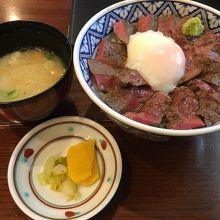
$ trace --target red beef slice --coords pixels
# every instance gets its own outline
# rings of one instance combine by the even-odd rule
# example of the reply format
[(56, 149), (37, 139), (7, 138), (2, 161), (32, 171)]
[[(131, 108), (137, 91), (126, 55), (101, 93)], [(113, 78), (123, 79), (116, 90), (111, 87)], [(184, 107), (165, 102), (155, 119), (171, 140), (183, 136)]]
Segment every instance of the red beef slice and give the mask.
[(208, 30), (203, 33), (205, 34), (203, 34), (197, 38), (195, 39), (194, 40), (194, 44), (197, 46), (201, 46), (208, 45), (214, 43), (220, 43), (220, 34), (216, 34), (211, 31), (208, 31)]
[(220, 62), (220, 53), (219, 49), (220, 47), (220, 43), (214, 43), (216, 42), (201, 46), (194, 45), (194, 47), (195, 55), (200, 62), (204, 69), (208, 68), (206, 69), (208, 70), (210, 65), (217, 63), (219, 64)]
[(197, 58), (193, 49), (189, 49), (185, 51), (184, 52), (186, 60), (185, 69), (185, 73), (183, 77), (179, 82), (178, 84), (180, 84), (184, 82), (188, 81), (201, 74), (203, 69), (203, 65), (201, 65), (201, 63)]
[[(220, 72), (220, 36), (219, 34), (217, 39), (216, 37), (216, 42), (211, 43), (206, 46), (201, 47), (202, 49), (198, 45), (196, 52), (200, 58), (203, 63), (204, 68), (203, 69), (203, 73), (206, 73), (206, 75), (205, 79), (208, 80), (212, 79), (211, 82), (211, 83), (216, 84), (213, 79), (213, 76), (216, 79), (218, 73), (218, 77), (219, 79)], [(215, 74), (216, 75), (211, 76), (211, 74)], [(208, 76), (210, 73), (210, 77)], [(219, 42), (217, 42), (218, 40)]]
[(128, 101), (126, 106), (123, 110), (122, 113), (129, 112), (136, 112), (140, 110), (143, 106), (145, 103), (147, 99), (148, 101), (153, 94), (154, 94), (153, 90), (149, 87), (145, 86), (141, 87), (135, 87), (131, 88), (131, 90), (128, 97), (127, 98)]
[(116, 80), (114, 76), (106, 75), (93, 75), (93, 77), (92, 77), (95, 82), (97, 86), (100, 91), (106, 92), (115, 88), (116, 84)]
[(125, 69), (119, 69), (117, 75), (117, 80), (120, 82), (121, 86), (130, 86), (128, 85), (137, 86), (145, 85), (147, 84), (146, 82), (138, 72), (138, 71), (127, 68), (123, 68)]
[(170, 20), (173, 18), (173, 22), (170, 21), (172, 24), (171, 36), (174, 40), (183, 50), (191, 47), (189, 42), (187, 38), (187, 37), (182, 34), (182, 26), (184, 22), (190, 18), (188, 17), (186, 17), (180, 18), (174, 15), (172, 16), (171, 16)]
[(171, 100), (169, 96), (168, 97), (165, 93), (158, 91), (160, 92), (157, 92), (146, 102), (139, 112), (126, 112), (124, 115), (129, 118), (142, 123), (149, 125), (156, 125), (160, 124), (161, 121), (166, 112)]
[(204, 34), (197, 38), (193, 44), (189, 44), (191, 48), (185, 48), (184, 51), (186, 58), (186, 68), (184, 77), (181, 79), (180, 83), (187, 81), (198, 76), (202, 73), (218, 73), (220, 68), (220, 35), (213, 33), (209, 31), (204, 33)]
[(136, 70), (132, 70), (128, 68), (116, 68), (107, 64), (101, 62), (94, 59), (89, 59), (88, 62), (89, 67), (92, 74), (93, 74), (93, 78), (97, 85), (100, 91), (105, 91), (113, 90), (118, 84), (121, 86), (138, 86), (147, 85), (147, 83), (146, 82)]
[(151, 88), (147, 86), (143, 86), (145, 87), (134, 87), (127, 89), (118, 88), (112, 91), (107, 93), (103, 96), (103, 100), (114, 110), (118, 112), (123, 114), (124, 112), (131, 111), (136, 111), (142, 107), (146, 100), (150, 98), (153, 94), (153, 92)]
[(144, 32), (148, 30), (152, 30), (156, 31), (157, 29), (157, 18), (151, 14), (149, 15), (140, 17), (137, 24), (137, 32)]
[(134, 34), (136, 31), (136, 25), (134, 23), (130, 23), (126, 21), (123, 19), (120, 20), (113, 25), (113, 30), (115, 34), (116, 34), (118, 38), (126, 44), (128, 44), (129, 40), (130, 40), (130, 36)]
[(172, 35), (172, 31), (174, 20), (174, 16), (159, 16), (158, 23), (158, 31), (162, 32), (165, 36), (167, 36), (171, 37)]
[(115, 67), (119, 66), (120, 67), (124, 67), (126, 62), (127, 56), (127, 50), (125, 45), (118, 43), (113, 42), (105, 38), (103, 38), (99, 44), (98, 47), (96, 56), (96, 60), (97, 60)]
[(219, 92), (220, 90), (220, 72), (217, 73), (207, 74), (201, 77), (200, 79), (201, 79), (206, 82), (210, 84), (215, 90)]
[(215, 70), (217, 71), (214, 73), (212, 73), (212, 72), (205, 75), (201, 78), (204, 81), (210, 84), (212, 88), (216, 90), (216, 91), (220, 93), (220, 68), (216, 68)]
[(118, 70), (113, 67), (107, 64), (106, 64), (94, 59), (89, 59), (88, 62), (89, 67), (91, 72), (95, 75), (108, 75), (113, 76), (111, 75), (116, 75), (117, 71)]
[(150, 86), (141, 86), (137, 87), (133, 87), (131, 90), (131, 93), (128, 104), (124, 109), (123, 113), (128, 112), (138, 112), (143, 106), (146, 102), (148, 100), (153, 96), (154, 92), (151, 88)]
[(176, 129), (180, 130), (185, 129), (191, 129), (201, 127), (205, 126), (204, 125), (203, 121), (196, 115), (199, 107), (198, 106), (198, 102), (195, 97), (192, 91), (186, 87), (181, 86), (183, 87), (179, 87), (175, 88), (171, 95), (172, 102), (171, 103), (168, 109), (166, 114), (167, 122), (167, 127), (171, 129)]
[(188, 83), (189, 88), (194, 92), (199, 103), (199, 108), (198, 112), (204, 119), (206, 125), (209, 126), (220, 122), (220, 93), (216, 92), (215, 90), (202, 80), (196, 79), (197, 80), (193, 80)]
[(97, 86), (100, 91), (108, 91), (114, 89), (116, 85), (116, 74), (117, 70), (113, 67), (107, 64), (101, 62), (94, 59), (89, 59), (88, 62), (89, 67), (92, 74), (93, 74), (92, 76)]
[(119, 113), (123, 111), (123, 109), (126, 107), (128, 100), (125, 98), (128, 97), (129, 93), (126, 89), (119, 89), (119, 88), (116, 90), (114, 90), (107, 93), (103, 95), (102, 100), (103, 98), (104, 102), (114, 110)]

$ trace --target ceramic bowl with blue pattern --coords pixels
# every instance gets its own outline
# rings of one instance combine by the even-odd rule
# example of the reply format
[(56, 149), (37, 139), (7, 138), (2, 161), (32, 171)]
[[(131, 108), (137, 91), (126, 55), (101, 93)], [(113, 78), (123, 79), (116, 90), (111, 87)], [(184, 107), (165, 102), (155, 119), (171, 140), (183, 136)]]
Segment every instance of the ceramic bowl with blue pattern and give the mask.
[(175, 14), (180, 17), (191, 16), (199, 16), (209, 29), (215, 33), (220, 33), (220, 11), (200, 3), (187, 0), (181, 0), (159, 1), (151, 0), (147, 1), (139, 0), (126, 0), (110, 6), (97, 13), (87, 22), (81, 30), (76, 40), (74, 48), (74, 55), (73, 60), (76, 74), (80, 83), (84, 90), (94, 103), (100, 107), (110, 118), (114, 122), (124, 129), (139, 136), (156, 140), (165, 140), (170, 136), (191, 136), (214, 132), (220, 130), (220, 124), (214, 125), (214, 126), (188, 130), (177, 130), (160, 128), (146, 125), (130, 119), (120, 114), (112, 109), (100, 99), (94, 87), (92, 82), (88, 65), (88, 59), (95, 57), (96, 49), (101, 39), (111, 32), (113, 24), (121, 19), (124, 19), (130, 22), (136, 22), (138, 18), (144, 15), (153, 14), (156, 16), (164, 15), (165, 16)]

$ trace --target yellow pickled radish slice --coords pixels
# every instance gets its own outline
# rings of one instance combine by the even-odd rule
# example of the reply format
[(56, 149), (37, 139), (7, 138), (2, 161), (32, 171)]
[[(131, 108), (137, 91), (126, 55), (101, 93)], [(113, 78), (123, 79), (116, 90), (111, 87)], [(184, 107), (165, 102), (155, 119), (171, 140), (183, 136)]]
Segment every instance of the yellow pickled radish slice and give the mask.
[(99, 169), (97, 159), (96, 153), (95, 152), (92, 168), (92, 175), (85, 180), (81, 182), (81, 184), (86, 186), (91, 185), (97, 181), (100, 177)]
[[(94, 174), (97, 175), (97, 171), (98, 167), (95, 152), (95, 140), (87, 140), (73, 146), (68, 149), (67, 156), (68, 175), (72, 180), (72, 181), (78, 184), (80, 184), (87, 180), (91, 179), (88, 183), (92, 182), (93, 177)], [(94, 164), (94, 160), (96, 161), (95, 165), (92, 164)]]

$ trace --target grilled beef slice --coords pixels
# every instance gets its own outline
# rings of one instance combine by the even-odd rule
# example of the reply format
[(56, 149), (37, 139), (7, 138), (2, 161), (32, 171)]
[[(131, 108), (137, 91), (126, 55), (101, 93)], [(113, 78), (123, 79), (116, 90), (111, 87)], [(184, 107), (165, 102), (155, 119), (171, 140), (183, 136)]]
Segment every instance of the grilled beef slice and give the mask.
[(213, 125), (220, 122), (220, 93), (217, 92), (211, 87), (206, 83), (204, 81), (197, 79), (193, 80), (188, 83), (189, 88), (194, 92), (199, 104), (198, 114), (200, 114), (204, 119), (206, 125), (209, 126)]
[(219, 64), (220, 62), (220, 50), (219, 52), (220, 43), (214, 43), (216, 42), (201, 46), (194, 45), (194, 54), (197, 58), (197, 59), (203, 67), (204, 70), (208, 70), (210, 65), (212, 65), (212, 63), (217, 64), (215, 63)]
[(180, 81), (187, 81), (197, 76), (201, 79), (216, 86), (220, 86), (220, 35), (214, 33), (210, 31), (208, 31), (196, 39), (193, 41), (195, 41), (191, 48), (186, 51), (185, 50), (186, 62), (186, 72), (184, 78)]
[(128, 112), (137, 112), (142, 108), (146, 101), (150, 99), (154, 93), (154, 92), (151, 88), (146, 86), (141, 86), (143, 87), (133, 87), (131, 88), (126, 107), (123, 109), (123, 113)]
[(138, 71), (127, 68), (122, 68), (124, 69), (118, 69), (117, 75), (117, 79), (119, 82), (121, 86), (130, 86), (128, 85), (135, 86), (139, 86), (148, 84), (146, 82), (138, 72)]
[(198, 46), (204, 46), (214, 43), (220, 43), (220, 34), (216, 34), (213, 32), (209, 30), (206, 30), (202, 35), (198, 37), (193, 40), (195, 45)]
[(219, 90), (220, 88), (220, 72), (216, 73), (210, 73), (209, 75), (209, 73), (202, 76), (200, 79), (210, 84), (211, 84), (211, 85), (215, 90)]
[(130, 36), (134, 34), (135, 33), (137, 29), (136, 24), (132, 23), (130, 23), (126, 21), (123, 19), (120, 20), (113, 25), (113, 30), (114, 32), (120, 40), (126, 44), (128, 44), (129, 40), (130, 40)]
[(89, 59), (88, 62), (89, 67), (95, 81), (98, 87), (101, 91), (107, 91), (111, 90), (118, 84), (121, 86), (139, 86), (148, 84), (146, 82), (136, 70), (132, 70), (128, 68), (124, 68), (114, 67), (107, 64), (94, 59)]
[(180, 80), (179, 84), (190, 80), (196, 77), (205, 72), (209, 73), (210, 72), (215, 72), (215, 73), (219, 71), (220, 61), (220, 57), (214, 51), (214, 44), (208, 46), (204, 46), (200, 48), (196, 46), (195, 46), (190, 50), (185, 51), (186, 62), (185, 73), (184, 77)]
[(171, 17), (173, 17), (172, 28), (171, 32), (172, 32), (171, 36), (174, 40), (183, 50), (187, 49), (191, 47), (190, 42), (187, 38), (187, 37), (182, 34), (182, 26), (189, 18), (188, 16), (181, 18), (178, 17), (174, 15)]
[(105, 75), (93, 75), (92, 78), (95, 82), (99, 90), (99, 91), (106, 92), (113, 90), (117, 85), (117, 82), (115, 76)]
[(158, 21), (158, 31), (163, 33), (163, 35), (170, 37), (172, 36), (172, 32), (174, 20), (174, 16), (159, 16)]
[(113, 76), (111, 75), (116, 75), (117, 71), (117, 69), (113, 67), (112, 66), (94, 59), (89, 59), (88, 62), (89, 67), (91, 72), (93, 73), (91, 74), (98, 75), (108, 75)]
[(103, 38), (99, 44), (98, 47), (96, 56), (96, 60), (97, 60), (115, 67), (124, 67), (126, 62), (127, 56), (127, 50), (125, 45), (119, 43), (113, 42), (105, 38)]
[(106, 92), (115, 88), (116, 84), (116, 77), (117, 69), (107, 64), (101, 62), (94, 59), (89, 59), (88, 62), (89, 67), (92, 74), (92, 77), (96, 84), (99, 90), (102, 91)]
[(137, 32), (144, 32), (148, 30), (152, 30), (156, 31), (157, 29), (157, 19), (154, 15), (150, 14), (149, 15), (140, 17), (137, 24)]
[(167, 122), (167, 127), (171, 129), (178, 129), (180, 130), (185, 129), (191, 129), (201, 127), (205, 126), (204, 125), (203, 121), (197, 116), (198, 106), (198, 102), (195, 97), (192, 91), (186, 87), (180, 86), (182, 87), (176, 87), (172, 93), (171, 96), (172, 101), (167, 111), (166, 116)]
[(134, 112), (139, 110), (143, 105), (146, 101), (148, 99), (153, 95), (153, 92), (151, 88), (147, 86), (142, 86), (144, 87), (132, 87), (124, 89), (119, 87), (116, 89), (112, 91), (107, 93), (103, 96), (103, 100), (112, 108), (116, 111), (123, 114), (124, 113), (130, 111)]
[(182, 83), (190, 80), (201, 74), (203, 69), (203, 64), (200, 63), (202, 62), (198, 60), (193, 49), (193, 48), (189, 49), (184, 51), (184, 52), (186, 60), (185, 69), (185, 73), (183, 77), (179, 82), (178, 85), (182, 84)]
[(129, 91), (128, 91), (125, 89), (116, 88), (118, 89), (116, 90), (110, 91), (103, 95), (103, 101), (114, 110), (119, 113), (123, 112), (123, 109), (125, 109), (128, 101), (127, 97), (129, 96)]
[(129, 118), (142, 123), (149, 125), (159, 125), (162, 119), (166, 112), (171, 100), (169, 96), (162, 92), (158, 91), (148, 100), (140, 110), (139, 112), (126, 112), (124, 115)]
[(200, 75), (200, 74), (204, 75), (204, 73), (218, 73), (220, 68), (220, 35), (217, 35), (211, 32), (212, 31), (207, 31), (202, 35), (194, 40), (193, 44), (189, 42), (190, 47), (184, 49), (184, 51), (186, 59), (186, 65), (185, 74), (184, 76), (179, 83), (180, 84), (186, 81), (188, 81)]

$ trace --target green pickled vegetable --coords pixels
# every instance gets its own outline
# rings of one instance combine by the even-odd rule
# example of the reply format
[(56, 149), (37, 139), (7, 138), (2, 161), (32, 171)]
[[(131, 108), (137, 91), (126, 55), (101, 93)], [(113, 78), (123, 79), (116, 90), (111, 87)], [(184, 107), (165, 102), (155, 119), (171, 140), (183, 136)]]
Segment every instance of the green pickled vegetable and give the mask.
[(182, 29), (182, 33), (187, 36), (191, 36), (194, 37), (199, 36), (203, 33), (205, 28), (203, 24), (202, 23), (202, 22), (199, 17), (194, 17), (189, 19), (183, 24)]
[(67, 158), (62, 156), (58, 157), (57, 157), (55, 161), (55, 166), (58, 166), (56, 165), (61, 164), (67, 167)]
[(67, 171), (67, 158), (62, 156), (50, 156), (46, 161), (44, 165), (44, 169), (42, 172), (38, 173), (38, 180), (42, 186), (44, 186), (49, 185), (51, 190), (57, 191), (63, 193), (67, 200), (68, 201), (72, 200), (76, 200), (80, 198), (80, 195), (78, 191), (78, 187), (73, 181), (69, 179)]

